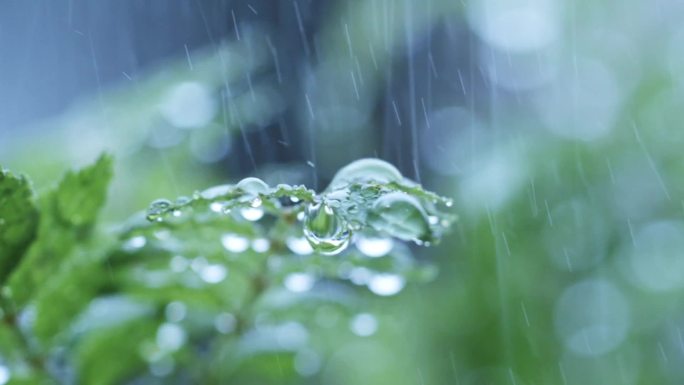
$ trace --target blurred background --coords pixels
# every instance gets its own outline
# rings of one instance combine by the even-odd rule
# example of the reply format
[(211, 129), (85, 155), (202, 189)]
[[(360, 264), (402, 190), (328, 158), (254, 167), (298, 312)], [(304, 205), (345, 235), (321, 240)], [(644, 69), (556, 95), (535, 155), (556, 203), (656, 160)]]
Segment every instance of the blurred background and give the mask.
[(65, 169), (90, 163), (104, 150), (116, 156), (116, 175), (104, 219), (114, 224), (161, 197), (171, 198), (254, 174), (271, 183), (305, 183), (322, 191), (338, 168), (360, 157), (378, 157), (392, 162), (408, 177), (441, 194), (453, 197), (460, 219), (450, 235), (437, 247), (418, 251), (420, 258), (433, 259), (441, 271), (433, 283), (406, 287), (400, 294), (386, 298), (368, 298), (360, 310), (376, 315), (358, 318), (349, 326), (356, 337), (337, 344), (330, 357), (296, 368), (304, 384), (684, 384), (684, 126), (684, 1), (427, 0), (145, 1), (1, 1), (0, 6), (0, 164), (31, 176), (39, 192), (54, 183)]

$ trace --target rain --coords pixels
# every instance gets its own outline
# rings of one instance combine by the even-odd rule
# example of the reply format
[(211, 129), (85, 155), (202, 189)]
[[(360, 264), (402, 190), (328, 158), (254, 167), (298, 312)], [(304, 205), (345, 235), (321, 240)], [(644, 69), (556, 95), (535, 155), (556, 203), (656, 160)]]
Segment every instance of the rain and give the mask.
[(171, 2), (38, 0), (0, 3), (0, 385), (17, 383), (98, 384), (458, 384), (527, 385), (684, 384), (684, 131), (684, 5), (677, 1), (447, 0), (219, 0)]

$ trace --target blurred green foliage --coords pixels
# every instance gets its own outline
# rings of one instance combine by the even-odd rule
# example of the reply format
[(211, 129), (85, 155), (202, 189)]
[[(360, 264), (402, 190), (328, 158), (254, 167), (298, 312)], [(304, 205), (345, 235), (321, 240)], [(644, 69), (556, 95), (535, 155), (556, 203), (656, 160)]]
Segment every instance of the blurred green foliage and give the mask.
[[(35, 198), (25, 179), (4, 171), (0, 186), (3, 192), (2, 209), (29, 210), (22, 219), (8, 214), (0, 233), (8, 245), (28, 246), (3, 256), (4, 276), (0, 291), (3, 338), (0, 343), (0, 367), (10, 383), (52, 383), (117, 384), (126, 382), (161, 383), (297, 383), (301, 376), (317, 373), (324, 352), (335, 347), (312, 336), (320, 326), (310, 312), (323, 306), (333, 319), (357, 319), (357, 335), (374, 334), (377, 321), (371, 314), (354, 315), (361, 297), (355, 286), (364, 286), (380, 296), (396, 295), (406, 283), (432, 279), (431, 267), (415, 260), (405, 245), (393, 245), (393, 237), (420, 243), (438, 241), (454, 217), (440, 210), (453, 202), (426, 191), (404, 177), (388, 163), (372, 159), (360, 160), (340, 171), (334, 187), (319, 195), (305, 187), (280, 184), (273, 189), (257, 178), (247, 178), (237, 184), (217, 186), (174, 201), (155, 200), (146, 212), (109, 231), (95, 225), (112, 175), (112, 158), (103, 155), (96, 163), (77, 172), (67, 172), (57, 187)], [(353, 237), (357, 241), (367, 245), (348, 249)]]

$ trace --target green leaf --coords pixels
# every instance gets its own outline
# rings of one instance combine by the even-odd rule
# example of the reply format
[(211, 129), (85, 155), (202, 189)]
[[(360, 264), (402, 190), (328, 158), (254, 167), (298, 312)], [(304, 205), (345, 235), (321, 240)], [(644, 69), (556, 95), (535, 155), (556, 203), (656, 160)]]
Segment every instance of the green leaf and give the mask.
[(16, 176), (8, 171), (0, 170), (0, 285), (16, 265), (35, 234), (38, 220), (38, 213), (33, 201), (33, 194), (29, 182), (22, 176)]
[(52, 278), (47, 281), (39, 290), (34, 301), (35, 305), (35, 320), (33, 326), (33, 331), (38, 339), (45, 343), (60, 333), (66, 331), (73, 320), (99, 293), (102, 289), (110, 283), (107, 267), (93, 252), (86, 252), (62, 265)]
[(96, 163), (77, 172), (68, 172), (56, 188), (39, 198), (39, 207), (41, 211), (36, 238), (15, 270), (9, 277), (8, 288), (3, 294), (11, 312), (26, 305), (39, 288), (45, 285), (59, 269), (60, 265), (67, 260), (77, 245), (84, 243), (90, 234), (95, 218), (105, 200), (107, 187), (112, 175), (112, 158), (106, 155), (100, 157)]
[(100, 209), (105, 203), (107, 189), (112, 176), (112, 160), (110, 156), (104, 155), (99, 158), (95, 164), (78, 172), (68, 172), (60, 183), (55, 193), (58, 212), (61, 219), (73, 226), (81, 226), (91, 224), (94, 222)]
[(78, 346), (75, 355), (79, 384), (96, 385), (108, 385), (125, 383), (125, 380), (133, 378), (144, 369), (146, 364), (141, 354), (142, 344), (154, 336), (157, 325), (155, 321), (139, 319), (108, 329), (95, 331), (85, 336)]

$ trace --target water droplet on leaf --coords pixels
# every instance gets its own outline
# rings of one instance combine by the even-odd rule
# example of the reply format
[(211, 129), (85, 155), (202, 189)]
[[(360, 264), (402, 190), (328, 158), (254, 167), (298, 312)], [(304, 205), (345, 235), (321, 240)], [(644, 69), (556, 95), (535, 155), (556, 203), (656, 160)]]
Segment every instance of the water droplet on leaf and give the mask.
[(382, 160), (373, 158), (366, 158), (353, 162), (339, 170), (332, 180), (328, 189), (333, 190), (343, 187), (355, 181), (367, 181), (371, 180), (380, 183), (399, 182), (403, 180), (402, 174), (391, 164)]
[(147, 219), (151, 221), (163, 221), (163, 215), (170, 210), (173, 206), (172, 202), (166, 199), (157, 199), (151, 203), (148, 209), (147, 214)]
[(380, 197), (373, 206), (371, 215), (369, 215), (369, 223), (378, 231), (386, 233), (394, 237), (404, 240), (422, 240), (429, 237), (430, 231), (427, 216), (417, 199), (404, 193), (397, 192), (393, 192)]
[(334, 209), (324, 203), (315, 203), (308, 206), (306, 210), (306, 216), (304, 228), (304, 235), (314, 249), (322, 254), (333, 255), (340, 253), (348, 246), (351, 237), (351, 233), (343, 219), (338, 216)]
[(265, 182), (258, 178), (252, 177), (248, 177), (243, 179), (237, 183), (236, 187), (242, 190), (246, 193), (256, 196), (260, 194), (265, 194), (269, 193), (269, 186)]

